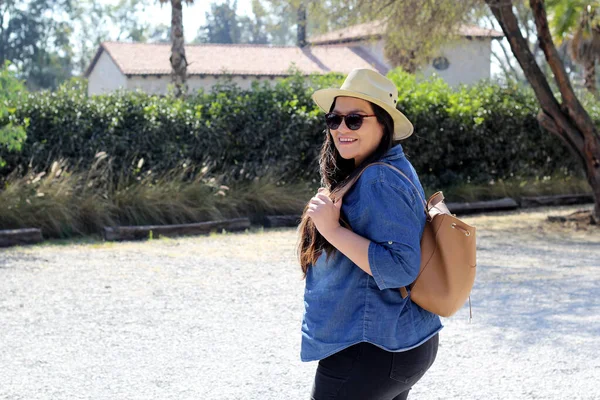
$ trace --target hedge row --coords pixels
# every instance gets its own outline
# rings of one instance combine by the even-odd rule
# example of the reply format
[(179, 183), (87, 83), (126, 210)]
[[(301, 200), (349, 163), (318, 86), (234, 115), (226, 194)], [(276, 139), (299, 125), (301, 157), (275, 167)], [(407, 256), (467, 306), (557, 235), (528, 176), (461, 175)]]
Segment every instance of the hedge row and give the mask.
[(25, 128), (27, 124), (27, 118), (22, 121), (25, 126), (21, 126), (8, 121), (9, 116), (14, 111), (13, 104), (19, 100), (27, 92), (24, 83), (18, 79), (15, 72), (9, 69), (11, 64), (7, 59), (3, 65), (0, 65), (0, 120), (5, 122), (0, 124), (0, 167), (5, 165), (2, 155), (8, 152), (16, 152), (20, 151), (22, 143), (26, 137)]
[[(87, 97), (84, 84), (66, 85), (54, 92), (31, 93), (12, 107), (13, 112), (0, 120), (0, 126), (10, 122), (20, 126), (27, 119), (27, 138), (20, 152), (1, 155), (7, 164), (0, 172), (4, 176), (17, 168), (30, 165), (39, 170), (48, 168), (53, 161), (63, 158), (84, 168), (92, 164), (97, 153), (106, 152), (120, 173), (133, 176), (148, 170), (158, 173), (174, 169), (183, 164), (210, 168), (213, 174), (227, 174), (229, 179), (250, 179), (268, 174), (287, 180), (300, 179), (307, 180), (318, 179), (318, 155), (323, 136), (322, 114), (309, 98), (315, 88), (339, 85), (343, 77), (332, 74), (308, 79), (295, 75), (273, 86), (256, 85), (249, 91), (225, 81), (209, 93), (199, 92), (184, 101), (141, 93), (121, 92), (107, 95)], [(539, 108), (533, 94), (527, 89), (484, 84), (452, 90), (441, 79), (418, 83), (413, 76), (393, 70), (388, 76), (398, 85), (400, 96), (398, 106), (415, 125), (415, 134), (403, 143), (407, 155), (428, 187), (441, 187), (463, 182), (483, 183), (501, 179), (579, 173), (579, 167), (560, 141), (540, 128), (535, 117)], [(597, 112), (592, 118), (599, 120)]]

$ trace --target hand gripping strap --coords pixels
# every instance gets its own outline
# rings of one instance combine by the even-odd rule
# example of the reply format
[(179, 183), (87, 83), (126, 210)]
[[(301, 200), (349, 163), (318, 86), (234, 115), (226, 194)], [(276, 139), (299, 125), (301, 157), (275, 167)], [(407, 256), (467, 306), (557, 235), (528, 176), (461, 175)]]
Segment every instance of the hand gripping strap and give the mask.
[[(401, 175), (414, 187), (424, 206), (424, 211), (428, 219), (430, 218), (428, 211), (429, 207), (434, 207), (443, 200), (443, 196), (441, 192), (436, 193), (430, 200), (430, 202), (435, 204), (429, 204), (425, 200), (421, 194), (419, 190), (409, 177), (396, 167), (386, 163), (382, 162), (375, 162), (368, 165), (341, 190), (336, 193), (334, 190), (335, 198), (342, 198), (350, 189), (354, 185), (365, 170), (370, 166), (380, 164), (391, 168), (396, 171)], [(399, 290), (403, 299), (408, 298), (408, 292), (406, 287), (400, 287)]]

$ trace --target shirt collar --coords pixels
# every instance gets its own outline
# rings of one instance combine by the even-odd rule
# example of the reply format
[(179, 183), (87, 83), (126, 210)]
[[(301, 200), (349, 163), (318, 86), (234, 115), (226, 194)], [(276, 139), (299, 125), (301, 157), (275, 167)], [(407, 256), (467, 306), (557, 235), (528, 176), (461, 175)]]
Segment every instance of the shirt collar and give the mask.
[(393, 160), (404, 157), (404, 153), (401, 144), (397, 144), (391, 148), (385, 153), (381, 159), (381, 161), (389, 160)]

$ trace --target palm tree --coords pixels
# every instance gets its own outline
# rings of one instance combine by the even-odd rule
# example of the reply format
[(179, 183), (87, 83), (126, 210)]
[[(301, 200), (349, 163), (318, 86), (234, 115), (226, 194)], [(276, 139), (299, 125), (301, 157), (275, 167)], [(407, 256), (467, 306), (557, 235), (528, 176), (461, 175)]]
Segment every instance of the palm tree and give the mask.
[(171, 27), (171, 36), (172, 44), (170, 60), (172, 68), (172, 78), (175, 88), (175, 95), (178, 97), (184, 96), (187, 92), (187, 87), (186, 83), (187, 75), (187, 67), (188, 63), (186, 59), (184, 44), (183, 17), (182, 14), (182, 2), (184, 1), (188, 4), (192, 4), (194, 0), (159, 0), (161, 4), (166, 3), (170, 1), (172, 10)]
[(598, 97), (596, 82), (596, 66), (597, 62), (600, 58), (600, 19), (597, 14), (597, 10), (586, 0), (552, 0), (548, 2), (548, 8), (551, 13), (551, 18), (554, 34), (558, 39), (559, 43), (562, 39), (569, 49), (572, 59), (583, 67), (584, 73), (584, 85), (587, 90)]

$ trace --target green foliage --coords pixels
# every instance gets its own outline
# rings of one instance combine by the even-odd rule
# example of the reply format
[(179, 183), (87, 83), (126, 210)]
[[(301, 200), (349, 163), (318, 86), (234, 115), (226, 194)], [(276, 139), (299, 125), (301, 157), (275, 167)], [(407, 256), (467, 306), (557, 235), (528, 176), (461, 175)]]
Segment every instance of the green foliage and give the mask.
[(169, 41), (170, 26), (150, 24), (145, 17), (146, 8), (154, 0), (120, 0), (116, 1), (88, 0), (30, 0), (26, 1), (2, 0), (0, 6), (0, 67), (6, 59), (18, 66), (20, 77), (26, 81), (27, 87), (31, 90), (46, 88), (54, 89), (73, 75), (82, 74), (89, 65), (101, 42), (109, 40), (146, 42)]
[(17, 79), (14, 72), (10, 70), (10, 64), (7, 60), (4, 65), (0, 70), (0, 167), (5, 166), (5, 161), (2, 157), (7, 152), (13, 152), (20, 151), (23, 143), (26, 137), (25, 129), (29, 123), (29, 118), (25, 117), (19, 122), (16, 122), (14, 118), (16, 111), (15, 103), (24, 96), (26, 91), (23, 82)]
[(580, 18), (588, 7), (594, 7), (593, 1), (585, 0), (548, 0), (545, 5), (548, 13), (550, 17), (548, 21), (554, 35), (557, 39), (559, 43), (575, 32), (579, 27)]
[[(415, 134), (404, 143), (405, 152), (419, 173), (425, 185), (432, 188), (450, 186), (463, 183), (483, 184), (512, 179), (523, 180), (538, 177), (579, 175), (582, 169), (559, 139), (541, 128), (536, 119), (539, 106), (531, 89), (510, 85), (506, 87), (485, 83), (452, 89), (440, 78), (418, 83), (414, 76), (395, 70), (388, 75), (400, 89), (398, 108), (404, 111), (415, 126)], [(597, 103), (590, 103), (587, 108), (594, 120), (600, 121)]]
[[(163, 173), (185, 166), (191, 175), (203, 171), (213, 175), (222, 175), (225, 184), (271, 175), (280, 184), (293, 181), (318, 182), (318, 158), (324, 130), (321, 113), (309, 97), (316, 87), (340, 86), (343, 77), (339, 75), (314, 76), (307, 80), (298, 73), (273, 85), (254, 83), (252, 90), (244, 90), (224, 80), (210, 93), (199, 92), (185, 101), (140, 93), (122, 92), (87, 98), (84, 85), (73, 83), (54, 92), (30, 94), (20, 101), (12, 118), (18, 124), (28, 119), (27, 139), (20, 153), (7, 155), (8, 166), (1, 173), (5, 175), (14, 170), (24, 171), (30, 162), (38, 171), (47, 170), (54, 160), (64, 159), (82, 171), (93, 165), (96, 153), (105, 152), (111, 159), (114, 176), (135, 180), (150, 172)], [(580, 169), (562, 143), (539, 126), (536, 119), (538, 104), (530, 90), (516, 87), (502, 87), (486, 83), (452, 90), (441, 79), (419, 82), (411, 75), (395, 70), (388, 75), (400, 89), (399, 107), (415, 125), (415, 135), (403, 142), (405, 151), (427, 187), (438, 188), (464, 183), (486, 184), (502, 180), (579, 174)], [(597, 103), (590, 103), (588, 110), (596, 121), (600, 121)]]

